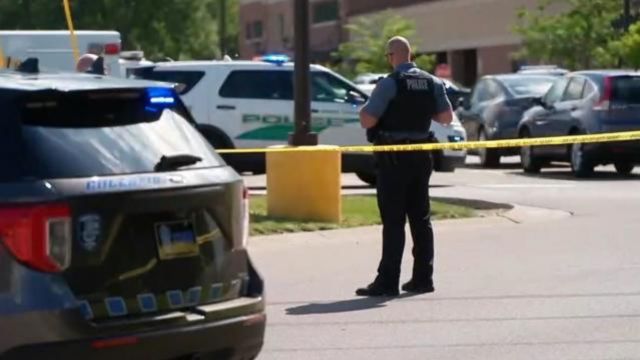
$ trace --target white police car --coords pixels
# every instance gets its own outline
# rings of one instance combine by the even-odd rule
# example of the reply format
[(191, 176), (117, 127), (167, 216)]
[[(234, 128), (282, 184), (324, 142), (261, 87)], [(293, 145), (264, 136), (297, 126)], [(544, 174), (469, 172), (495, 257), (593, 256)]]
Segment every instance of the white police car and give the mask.
[[(270, 56), (258, 61), (202, 61), (192, 62), (182, 61), (159, 63), (134, 70), (134, 77), (181, 84), (181, 96), (199, 124), (199, 129), (214, 147), (221, 149), (228, 148), (261, 148), (285, 143), (294, 126), (294, 112), (293, 66), (286, 57)], [(361, 128), (358, 113), (368, 96), (350, 81), (322, 66), (311, 65), (312, 105), (312, 130), (318, 133), (320, 143), (335, 145), (367, 145), (365, 133)], [(372, 154), (362, 153), (343, 154), (343, 172), (355, 172), (364, 180), (370, 183), (375, 181)], [(265, 169), (264, 154), (227, 156), (227, 161), (241, 172), (263, 173)], [(454, 156), (447, 152), (442, 168), (449, 170), (464, 160), (465, 152), (456, 152)], [(466, 137), (461, 127), (442, 139), (446, 141), (463, 141)]]

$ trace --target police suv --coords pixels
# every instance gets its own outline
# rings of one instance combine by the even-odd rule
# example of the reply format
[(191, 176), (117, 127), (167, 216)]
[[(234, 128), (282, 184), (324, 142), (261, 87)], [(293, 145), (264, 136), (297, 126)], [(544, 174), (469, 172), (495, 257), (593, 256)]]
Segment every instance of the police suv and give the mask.
[[(193, 113), (200, 130), (215, 148), (259, 148), (285, 144), (294, 126), (294, 100), (293, 77), (294, 65), (277, 57), (267, 57), (259, 61), (230, 61), (166, 62), (134, 70), (135, 77), (176, 83), (180, 84), (182, 98)], [(312, 105), (312, 131), (319, 133), (319, 143), (335, 145), (367, 145), (366, 135), (360, 125), (358, 111), (369, 97), (353, 83), (328, 69), (318, 65), (311, 65)], [(370, 153), (348, 153), (343, 155), (343, 172), (355, 172), (364, 182), (375, 183), (375, 174), (373, 158)], [(264, 154), (229, 156), (228, 161), (240, 172), (264, 173), (265, 169)], [(436, 154), (437, 169), (451, 171), (458, 164), (464, 162), (465, 151), (447, 151)], [(453, 142), (464, 141), (466, 136), (463, 127), (455, 125), (440, 132), (442, 126), (434, 125), (438, 141)]]
[(223, 162), (193, 126), (192, 118), (173, 89), (162, 84), (81, 74), (39, 74), (36, 61), (26, 60), (17, 71), (0, 71), (0, 190), (0, 359), (254, 359), (262, 347), (265, 325), (262, 281), (252, 266), (247, 252), (248, 220), (247, 193), (240, 176)]

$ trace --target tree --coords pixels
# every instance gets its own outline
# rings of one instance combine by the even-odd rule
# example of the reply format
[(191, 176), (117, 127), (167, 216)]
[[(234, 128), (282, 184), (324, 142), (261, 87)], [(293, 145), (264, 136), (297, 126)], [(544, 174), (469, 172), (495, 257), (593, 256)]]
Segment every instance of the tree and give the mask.
[(640, 23), (636, 23), (631, 25), (628, 32), (623, 35), (619, 40), (612, 42), (609, 48), (611, 52), (619, 57), (623, 65), (631, 67), (636, 70), (640, 69)]
[[(403, 36), (409, 39), (413, 44), (417, 42), (414, 23), (401, 17), (387, 13), (359, 18), (345, 27), (350, 33), (351, 41), (341, 44), (337, 52), (333, 54), (341, 63), (336, 69), (345, 75), (350, 76), (361, 73), (387, 73), (390, 69), (385, 55), (387, 40), (394, 36)], [(415, 61), (421, 68), (431, 70), (435, 62), (434, 56), (422, 55), (417, 55)], [(419, 50), (414, 47), (414, 53), (419, 54)]]
[(518, 12), (519, 23), (515, 28), (516, 33), (523, 37), (523, 49), (516, 57), (558, 64), (573, 69), (585, 69), (597, 66), (611, 66), (615, 64), (615, 57), (611, 56), (609, 49), (609, 43), (618, 37), (619, 33), (612, 25), (614, 21), (622, 13), (622, 1), (610, 0), (563, 0), (568, 6), (568, 11), (555, 15), (550, 15), (549, 7), (558, 4), (560, 0), (540, 0), (538, 7), (534, 10), (522, 9)]
[[(177, 59), (187, 59), (198, 58), (211, 59), (219, 56), (218, 36), (216, 16), (219, 10), (218, 0), (133, 0), (72, 0), (73, 19), (77, 29), (106, 30), (118, 30), (122, 35), (124, 49), (140, 49), (153, 59), (162, 59), (166, 57)], [(0, 24), (3, 29), (67, 29), (61, 1), (51, 0), (0, 0)], [(229, 37), (235, 36), (233, 31), (237, 31), (237, 0), (228, 0), (228, 10), (235, 13), (227, 15), (230, 30)]]

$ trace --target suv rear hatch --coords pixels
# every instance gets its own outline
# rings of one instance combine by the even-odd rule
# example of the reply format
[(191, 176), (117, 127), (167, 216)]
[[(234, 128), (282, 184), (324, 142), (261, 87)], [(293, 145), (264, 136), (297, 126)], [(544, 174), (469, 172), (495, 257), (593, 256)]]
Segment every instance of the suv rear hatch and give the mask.
[(596, 107), (599, 112), (603, 130), (604, 132), (629, 131), (640, 129), (640, 75), (622, 75), (605, 77), (602, 95), (600, 100)]
[[(2, 177), (5, 186), (49, 188), (51, 196), (46, 199), (33, 199), (20, 193), (0, 198), (0, 236), (13, 255), (22, 262), (40, 271), (59, 272), (77, 298), (86, 318), (96, 320), (161, 313), (240, 297), (246, 278), (247, 262), (241, 249), (246, 235), (244, 191), (241, 178), (226, 166), (187, 120), (188, 115), (172, 90), (159, 88), (146, 89), (70, 92), (42, 92), (21, 97), (16, 131), (19, 147), (14, 153), (21, 160), (12, 172), (12, 178)], [(19, 226), (36, 229), (46, 223), (43, 245), (48, 246), (36, 259), (33, 251), (25, 251), (36, 238), (5, 231)]]

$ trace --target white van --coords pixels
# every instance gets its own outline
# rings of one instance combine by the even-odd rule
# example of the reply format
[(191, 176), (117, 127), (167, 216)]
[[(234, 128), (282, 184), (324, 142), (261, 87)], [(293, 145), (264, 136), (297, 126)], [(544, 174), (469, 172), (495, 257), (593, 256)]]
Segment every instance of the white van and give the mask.
[[(215, 148), (260, 148), (287, 143), (288, 137), (294, 128), (293, 63), (253, 61), (205, 61), (195, 62), (175, 61), (177, 62), (158, 63), (153, 66), (134, 70), (135, 77), (181, 84), (181, 96), (199, 124), (200, 130)], [(365, 133), (361, 127), (358, 113), (368, 96), (350, 81), (322, 66), (311, 65), (312, 105), (312, 130), (318, 134), (320, 144), (343, 145), (368, 145)], [(375, 170), (372, 153), (348, 153), (343, 155), (343, 172), (354, 172), (363, 180), (369, 183), (375, 182)], [(229, 163), (241, 172), (263, 173), (265, 169), (264, 153), (239, 156), (227, 156)], [(466, 140), (464, 129), (460, 126), (452, 131), (445, 141), (450, 142)], [(465, 152), (457, 152), (449, 159), (456, 164), (464, 162)]]
[[(75, 62), (73, 54), (70, 31), (0, 31), (0, 53), (4, 67), (15, 68), (22, 62), (28, 58), (39, 58), (40, 69), (58, 71), (75, 71)], [(87, 53), (91, 53), (104, 56), (107, 70), (111, 76), (119, 77), (123, 76), (119, 62), (121, 49), (121, 37), (119, 32), (113, 31), (76, 31), (77, 38), (80, 55)]]

